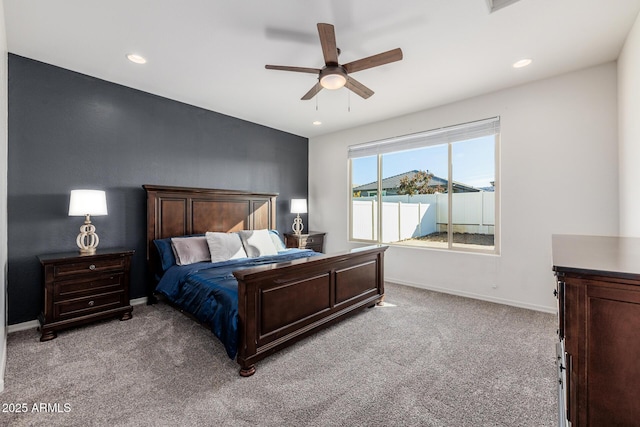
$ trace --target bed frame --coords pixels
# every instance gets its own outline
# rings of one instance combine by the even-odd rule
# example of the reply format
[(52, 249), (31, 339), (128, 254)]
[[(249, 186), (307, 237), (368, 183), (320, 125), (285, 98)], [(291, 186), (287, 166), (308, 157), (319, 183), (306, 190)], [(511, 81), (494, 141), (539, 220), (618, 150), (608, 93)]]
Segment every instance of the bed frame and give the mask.
[[(255, 373), (255, 362), (359, 310), (382, 302), (384, 297), (383, 264), (385, 246), (373, 246), (352, 251), (257, 267), (235, 272), (239, 287), (238, 292), (239, 332), (237, 361), (240, 366), (240, 375), (249, 376)], [(238, 191), (144, 185), (147, 195), (147, 258), (152, 276), (148, 293), (149, 301), (155, 301), (153, 290), (157, 282), (159, 259), (153, 240), (163, 238), (215, 231), (228, 232), (250, 229), (276, 228), (276, 194), (254, 193)]]

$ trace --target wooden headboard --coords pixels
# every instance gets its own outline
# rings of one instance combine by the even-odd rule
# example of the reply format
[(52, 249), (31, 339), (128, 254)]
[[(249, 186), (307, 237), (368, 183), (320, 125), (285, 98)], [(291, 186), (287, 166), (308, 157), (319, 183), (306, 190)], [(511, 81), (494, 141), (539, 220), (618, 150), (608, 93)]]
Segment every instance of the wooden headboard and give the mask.
[(228, 232), (251, 229), (276, 229), (276, 193), (254, 193), (241, 191), (149, 185), (142, 185), (147, 194), (147, 258), (152, 274), (156, 273), (158, 263), (157, 252), (152, 240), (178, 236), (203, 233), (207, 231)]

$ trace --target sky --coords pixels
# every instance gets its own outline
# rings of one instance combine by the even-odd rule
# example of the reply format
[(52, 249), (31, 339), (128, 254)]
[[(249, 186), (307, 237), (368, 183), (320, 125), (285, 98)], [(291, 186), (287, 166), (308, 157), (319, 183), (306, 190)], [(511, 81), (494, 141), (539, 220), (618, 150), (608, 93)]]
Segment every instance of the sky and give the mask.
[[(453, 180), (462, 183), (476, 187), (487, 187), (491, 186), (490, 182), (495, 180), (495, 164), (494, 135), (470, 140), (453, 143), (452, 148)], [(413, 170), (427, 170), (437, 176), (447, 179), (448, 155), (447, 145), (437, 145), (420, 149), (393, 153), (382, 155), (383, 178), (389, 177)], [(376, 156), (353, 159), (352, 168), (354, 185), (363, 185), (377, 180)]]

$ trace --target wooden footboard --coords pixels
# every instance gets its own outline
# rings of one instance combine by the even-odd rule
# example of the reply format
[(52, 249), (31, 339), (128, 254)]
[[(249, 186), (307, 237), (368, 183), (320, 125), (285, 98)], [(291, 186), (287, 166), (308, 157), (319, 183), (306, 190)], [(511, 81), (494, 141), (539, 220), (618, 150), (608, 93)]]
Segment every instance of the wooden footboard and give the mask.
[(372, 246), (348, 252), (265, 266), (234, 272), (239, 284), (239, 339), (237, 360), (241, 367), (240, 374), (248, 377), (255, 372), (255, 362), (309, 335), (317, 330), (340, 320), (359, 309), (381, 302), (384, 296), (383, 259), (386, 246)]

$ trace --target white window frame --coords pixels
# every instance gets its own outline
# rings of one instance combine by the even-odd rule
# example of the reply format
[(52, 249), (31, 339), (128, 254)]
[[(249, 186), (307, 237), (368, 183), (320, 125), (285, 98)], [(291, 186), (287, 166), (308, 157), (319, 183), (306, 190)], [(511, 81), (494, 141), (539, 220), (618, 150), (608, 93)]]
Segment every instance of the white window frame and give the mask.
[[(391, 138), (354, 145), (348, 147), (349, 201), (348, 216), (349, 242), (369, 243), (425, 249), (481, 253), (486, 254), (500, 254), (500, 123), (500, 116), (472, 122)], [(377, 212), (377, 240), (353, 239), (353, 172), (352, 159), (377, 155), (377, 194), (382, 194), (382, 156), (385, 154), (446, 144), (448, 152), (448, 190), (448, 244), (446, 249), (428, 245), (407, 245), (400, 242), (394, 242), (386, 243), (382, 242), (383, 231), (382, 206), (382, 198), (378, 197)], [(453, 169), (452, 160), (452, 147), (453, 143), (494, 135), (494, 155), (495, 175), (494, 179), (495, 205), (494, 246), (490, 249), (481, 249), (462, 246), (454, 246), (453, 242), (452, 211), (453, 186), (452, 173)]]

